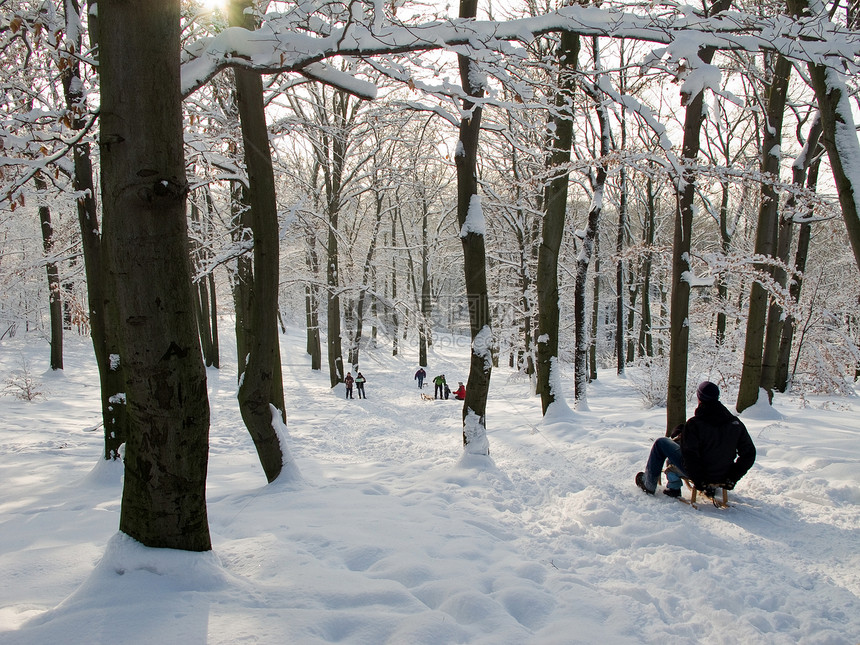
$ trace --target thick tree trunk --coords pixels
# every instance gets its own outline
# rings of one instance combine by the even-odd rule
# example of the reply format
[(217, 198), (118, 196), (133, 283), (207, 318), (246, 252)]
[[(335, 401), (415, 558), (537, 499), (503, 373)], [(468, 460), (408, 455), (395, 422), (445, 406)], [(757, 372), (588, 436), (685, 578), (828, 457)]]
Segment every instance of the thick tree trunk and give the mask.
[[(43, 248), (46, 258), (45, 264), (49, 298), (50, 346), (50, 370), (63, 370), (63, 311), (58, 267), (56, 262), (53, 258), (54, 237), (49, 206), (41, 205), (38, 210), (43, 243)], [(38, 174), (34, 179), (35, 186), (39, 192), (43, 193), (47, 188), (46, 182)]]
[[(676, 178), (677, 207), (675, 214), (674, 236), (673, 240), (672, 285), (670, 312), (670, 349), (667, 394), (667, 435), (678, 425), (686, 421), (686, 392), (689, 342), (689, 315), (690, 285), (686, 278), (690, 271), (690, 256), (695, 183), (694, 169), (699, 152), (701, 127), (704, 120), (704, 100), (703, 91), (689, 98), (685, 116), (682, 157), (687, 166), (682, 176)], [(732, 0), (717, 0), (707, 14), (713, 15), (730, 7)], [(712, 48), (705, 48), (699, 51), (699, 57), (703, 63), (710, 64), (716, 51)]]
[(580, 45), (580, 38), (572, 32), (562, 32), (557, 54), (559, 67), (558, 90), (555, 103), (556, 113), (553, 119), (554, 135), (547, 161), (547, 165), (553, 176), (544, 193), (544, 218), (542, 230), (542, 240), (538, 253), (538, 262), (536, 278), (538, 309), (537, 374), (537, 390), (540, 394), (543, 414), (546, 414), (551, 404), (562, 397), (560, 368), (558, 360), (560, 312), (559, 303), (558, 260), (566, 219), (573, 123), (572, 118), (572, 96), (575, 83), (575, 75)]
[[(483, 96), (484, 87), (478, 84), (481, 77), (470, 58), (460, 54), (458, 60), (462, 87), (468, 98), (463, 100), (462, 115), (459, 131), (459, 140), (455, 161), (457, 176), (457, 213), (464, 258), (466, 293), (469, 308), (471, 337), (471, 358), (466, 397), (463, 407), (463, 440), (466, 453), (489, 455), (489, 444), (486, 433), (486, 405), (492, 368), (492, 333), (486, 271), (485, 224), (478, 194), (477, 168), (478, 148), (482, 108), (472, 100)], [(477, 9), (477, 0), (460, 0), (460, 18), (475, 18)]]
[[(773, 77), (767, 93), (766, 119), (762, 136), (761, 171), (765, 178), (762, 188), (762, 197), (757, 226), (755, 248), (756, 255), (775, 257), (777, 252), (779, 195), (774, 184), (778, 181), (780, 168), (779, 152), (782, 139), (781, 134), (790, 73), (792, 63), (779, 55), (773, 69)], [(750, 292), (743, 364), (736, 408), (740, 412), (757, 402), (760, 388), (765, 387), (771, 397), (775, 364), (765, 365), (763, 348), (768, 302), (768, 292), (758, 281), (754, 281)], [(773, 271), (762, 265), (758, 265), (758, 270), (772, 275)], [(775, 362), (777, 352), (772, 352), (769, 358)]]
[[(262, 79), (258, 73), (242, 69), (235, 69), (236, 98), (241, 126), (249, 185), (250, 226), (253, 237), (253, 279), (246, 303), (249, 307), (244, 320), (245, 352), (239, 355), (240, 377), (238, 397), (242, 418), (253, 440), (262, 466), (269, 482), (277, 478), (283, 467), (284, 451), (272, 422), (271, 406), (275, 406), (286, 423), (277, 316), (279, 273), (279, 241), (274, 176), (263, 102)], [(235, 0), (231, 5), (231, 24), (252, 29), (254, 20), (251, 15), (242, 12), (252, 4), (247, 0)]]
[(179, 69), (180, 33), (180, 3), (176, 0), (156, 0), (146, 3), (102, 2), (100, 8), (101, 131), (100, 136), (105, 257), (110, 283), (109, 295), (115, 299), (121, 360), (125, 369), (129, 427), (119, 529), (146, 546), (202, 551), (211, 549), (205, 497), (208, 450), (209, 409), (204, 368), (194, 315), (185, 208), (188, 186), (185, 174)]

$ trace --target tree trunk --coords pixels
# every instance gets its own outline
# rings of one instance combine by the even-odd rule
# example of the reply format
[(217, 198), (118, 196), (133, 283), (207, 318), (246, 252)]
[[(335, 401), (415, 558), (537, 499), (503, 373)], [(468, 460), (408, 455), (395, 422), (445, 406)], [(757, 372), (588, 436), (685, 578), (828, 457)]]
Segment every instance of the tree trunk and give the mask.
[[(54, 239), (50, 210), (49, 206), (41, 205), (38, 210), (43, 243), (43, 247), (46, 258), (45, 264), (49, 298), (50, 339), (50, 370), (63, 370), (63, 311), (58, 266), (52, 257), (53, 253)], [(35, 175), (34, 182), (37, 190), (42, 193), (46, 192), (47, 184), (40, 175)]]
[(544, 218), (542, 230), (542, 242), (539, 248), (536, 279), (538, 306), (537, 390), (540, 394), (543, 414), (547, 414), (549, 406), (562, 396), (558, 360), (560, 312), (559, 305), (558, 258), (566, 219), (573, 123), (572, 118), (572, 100), (580, 41), (576, 33), (562, 32), (557, 54), (559, 67), (558, 90), (555, 101), (556, 113), (553, 119), (554, 135), (547, 161), (548, 167), (553, 176), (544, 193)]
[[(391, 320), (392, 356), (397, 356), (399, 348), (399, 320), (397, 310), (397, 264), (396, 257), (393, 253), (391, 263)], [(396, 246), (396, 232), (397, 210), (392, 210), (391, 235), (391, 242), (392, 246)]]
[[(119, 447), (126, 442), (128, 434), (128, 418), (126, 412), (126, 390), (123, 368), (118, 359), (118, 325), (115, 320), (109, 321), (109, 317), (114, 314), (113, 303), (107, 294), (105, 261), (96, 201), (90, 146), (85, 139), (73, 147), (73, 186), (76, 193), (81, 196), (76, 203), (87, 287), (89, 327), (99, 375), (102, 416), (104, 431), (104, 459), (109, 460), (120, 459)], [(72, 129), (79, 130), (85, 126), (81, 117), (83, 96), (79, 62), (77, 56), (69, 56), (62, 77), (66, 106), (74, 116), (71, 123)], [(93, 46), (97, 46), (98, 18), (90, 12), (90, 39)], [(81, 42), (79, 38), (75, 43), (76, 50), (81, 51)], [(71, 2), (72, 10), (79, 12), (78, 4)], [(78, 33), (73, 27), (67, 33)], [(73, 17), (67, 13), (67, 20)]]
[[(238, 357), (241, 373), (238, 396), (242, 418), (252, 438), (268, 481), (275, 481), (283, 467), (284, 451), (272, 422), (271, 405), (279, 411), (282, 421), (286, 422), (277, 317), (279, 273), (279, 243), (275, 184), (263, 99), (262, 79), (258, 73), (236, 68), (235, 75), (237, 109), (239, 113), (249, 185), (250, 226), (253, 238), (253, 264), (251, 288), (246, 301), (248, 309), (244, 318), (245, 351)], [(243, 12), (252, 5), (249, 0), (234, 0), (229, 7), (231, 25), (254, 29), (254, 16)]]
[(425, 368), (428, 364), (427, 352), (432, 331), (429, 327), (432, 314), (431, 283), (429, 272), (429, 257), (430, 251), (428, 237), (428, 228), (429, 209), (426, 196), (422, 194), (422, 245), (421, 268), (421, 302), (420, 310), (421, 320), (419, 326), (419, 365)]
[[(762, 138), (761, 171), (765, 178), (762, 188), (762, 197), (757, 226), (755, 248), (756, 255), (775, 257), (777, 248), (779, 196), (774, 184), (779, 179), (780, 161), (779, 154), (772, 151), (780, 149), (782, 139), (781, 134), (790, 73), (792, 64), (784, 57), (778, 56), (773, 72), (773, 78), (767, 92), (766, 118)], [(750, 292), (743, 364), (736, 408), (740, 412), (756, 403), (760, 388), (767, 387), (768, 397), (772, 397), (772, 390), (764, 381), (764, 377), (769, 374), (768, 381), (772, 384), (775, 365), (763, 365), (763, 345), (768, 303), (768, 292), (759, 281), (754, 281)], [(765, 265), (758, 265), (758, 271), (773, 274)], [(775, 351), (769, 358), (776, 361)]]
[[(485, 87), (476, 84), (481, 75), (468, 57), (458, 54), (461, 83), (467, 98), (463, 99), (462, 116), (459, 129), (459, 141), (455, 159), (457, 175), (457, 213), (464, 258), (466, 295), (469, 308), (471, 339), (471, 363), (462, 415), (463, 423), (463, 440), (466, 453), (489, 455), (489, 444), (486, 434), (486, 405), (492, 367), (492, 334), (487, 284), (485, 241), (484, 236), (485, 224), (478, 194), (477, 167), (478, 147), (482, 109), (474, 100), (482, 98)], [(460, 0), (460, 18), (475, 18), (477, 9), (477, 0)]]
[(205, 497), (208, 450), (209, 410), (205, 372), (195, 323), (185, 209), (188, 186), (185, 174), (180, 84), (180, 3), (176, 0), (156, 0), (146, 3), (103, 2), (99, 8), (100, 30), (101, 117), (100, 136), (105, 257), (110, 284), (109, 297), (115, 298), (120, 352), (126, 378), (128, 422), (120, 530), (146, 546), (202, 551), (211, 549)]
[(306, 286), (307, 353), (311, 356), (311, 370), (321, 370), (321, 352), (319, 318), (319, 289), (316, 282), (319, 264), (316, 248), (316, 239), (312, 232), (307, 235), (308, 243), (308, 254), (307, 258), (308, 266), (311, 276), (311, 280)]
[[(808, 68), (819, 109), (823, 128), (821, 139), (829, 159), (849, 240), (851, 244), (856, 264), (860, 268), (860, 186), (854, 184), (860, 174), (860, 148), (850, 100), (851, 94), (839, 72), (833, 68), (810, 64)], [(788, 6), (793, 15), (825, 14), (824, 7), (817, 0), (810, 11), (809, 0), (790, 0)], [(856, 20), (857, 14), (856, 9), (852, 13), (852, 20)]]
[[(727, 255), (730, 249), (730, 244), (731, 238), (729, 232), (728, 222), (729, 210), (729, 182), (721, 182), (721, 189), (720, 224), (721, 247), (724, 255)], [(717, 287), (720, 309), (717, 315), (717, 319), (715, 336), (716, 344), (720, 346), (724, 344), (727, 320), (724, 309), (728, 293), (728, 286), (725, 277), (720, 277), (717, 281)]]
[[(618, 213), (618, 225), (616, 237), (616, 252), (618, 256), (616, 263), (616, 314), (615, 337), (616, 371), (618, 375), (623, 375), (625, 370), (625, 302), (624, 293), (625, 289), (624, 272), (624, 265), (621, 255), (623, 251), (626, 226), (627, 210), (626, 177), (626, 172), (623, 166), (620, 172), (620, 199)], [(622, 132), (622, 150), (624, 147), (624, 132)]]
[[(219, 367), (219, 355), (217, 331), (217, 315), (214, 277), (211, 271), (200, 276), (203, 266), (203, 257), (207, 255), (207, 251), (192, 239), (191, 243), (192, 271), (194, 276), (195, 296), (195, 307), (198, 329), (205, 366)], [(205, 224), (201, 216), (201, 210), (195, 200), (191, 206), (191, 222), (199, 230), (199, 237), (203, 237)], [(203, 200), (208, 206), (212, 203), (205, 193)]]
[(328, 360), (331, 388), (342, 381), (345, 375), (343, 367), (341, 332), (341, 311), (339, 293), (338, 244), (336, 232), (338, 221), (338, 212), (330, 212), (327, 246), (327, 270), (326, 274), (328, 291), (327, 296), (327, 338)]
[[(806, 188), (813, 193), (816, 189), (821, 158), (822, 146), (820, 140), (822, 129), (820, 117), (812, 125), (804, 150), (794, 163), (794, 183), (798, 185), (803, 183), (805, 174)], [(787, 315), (784, 321), (780, 343), (774, 387), (781, 392), (786, 392), (789, 385), (789, 367), (791, 356), (795, 322), (793, 315)], [(811, 236), (811, 224), (805, 220), (800, 226), (794, 264), (795, 273), (789, 285), (789, 296), (793, 302), (799, 303)], [(793, 203), (793, 197), (787, 207), (788, 209)]]
[[(594, 263), (592, 297), (591, 325), (590, 334), (587, 339), (588, 345), (588, 354), (587, 363), (588, 377), (587, 381), (591, 382), (598, 379), (597, 364), (597, 341), (599, 336), (600, 314), (600, 300), (601, 282), (599, 248), (599, 237), (595, 231), (592, 254), (595, 259)], [(578, 297), (575, 289), (575, 302)]]
[(365, 303), (373, 272), (372, 262), (375, 254), (376, 246), (382, 219), (383, 209), (383, 203), (382, 198), (378, 196), (376, 200), (376, 215), (370, 237), (370, 243), (363, 267), (362, 281), (357, 304), (356, 317), (356, 331), (355, 338), (353, 343), (355, 355), (351, 361), (358, 370), (358, 360), (363, 331), (363, 322), (365, 307)]
[(653, 183), (653, 178), (649, 176), (646, 182), (647, 210), (644, 234), (644, 239), (646, 250), (643, 256), (642, 267), (642, 290), (640, 324), (637, 354), (640, 358), (644, 356), (653, 357), (653, 343), (651, 329), (652, 325), (651, 314), (651, 296), (652, 250), (654, 241), (657, 206)]
[[(594, 102), (599, 124), (600, 154), (592, 181), (592, 202), (589, 210), (587, 225), (582, 238), (582, 248), (577, 256), (575, 276), (574, 310), (575, 336), (574, 380), (576, 406), (581, 407), (586, 406), (586, 391), (588, 379), (587, 355), (589, 350), (588, 329), (586, 322), (586, 290), (588, 270), (598, 234), (598, 223), (602, 211), (607, 172), (605, 161), (610, 149), (611, 128), (608, 112), (602, 101), (603, 97), (598, 88), (587, 83), (584, 90)], [(593, 37), (592, 41), (596, 59), (598, 50), (597, 39)], [(592, 368), (596, 375), (596, 364)]]
[[(672, 289), (670, 311), (670, 349), (667, 394), (667, 435), (678, 425), (686, 421), (686, 392), (689, 340), (689, 316), (690, 285), (685, 276), (690, 272), (690, 258), (693, 211), (695, 192), (695, 167), (700, 148), (701, 126), (704, 120), (704, 96), (702, 91), (696, 95), (689, 97), (685, 116), (682, 157), (686, 165), (683, 175), (676, 178), (677, 204), (674, 229)], [(713, 15), (730, 7), (732, 0), (716, 0), (708, 14)], [(698, 55), (703, 63), (710, 64), (716, 51), (712, 48), (703, 48)]]

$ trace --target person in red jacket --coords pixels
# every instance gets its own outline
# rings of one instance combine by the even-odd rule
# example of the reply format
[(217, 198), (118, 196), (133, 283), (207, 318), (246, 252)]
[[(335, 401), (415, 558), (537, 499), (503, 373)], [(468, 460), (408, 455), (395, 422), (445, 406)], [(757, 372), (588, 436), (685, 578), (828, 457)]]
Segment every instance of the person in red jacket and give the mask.
[(348, 372), (344, 380), (346, 388), (346, 398), (353, 399), (353, 387), (354, 379), (351, 373), (352, 372)]
[(458, 389), (454, 393), (454, 397), (459, 400), (464, 400), (466, 395), (466, 390), (464, 384), (461, 382), (458, 383)]
[(652, 447), (645, 471), (637, 473), (634, 483), (648, 494), (654, 495), (664, 462), (668, 459), (681, 473), (670, 472), (664, 494), (673, 497), (681, 497), (681, 476), (690, 479), (698, 489), (713, 497), (713, 485), (730, 491), (755, 463), (756, 450), (744, 424), (719, 401), (719, 387), (712, 382), (704, 381), (697, 388), (698, 405), (693, 417), (673, 431), (672, 438), (662, 437), (656, 440)]

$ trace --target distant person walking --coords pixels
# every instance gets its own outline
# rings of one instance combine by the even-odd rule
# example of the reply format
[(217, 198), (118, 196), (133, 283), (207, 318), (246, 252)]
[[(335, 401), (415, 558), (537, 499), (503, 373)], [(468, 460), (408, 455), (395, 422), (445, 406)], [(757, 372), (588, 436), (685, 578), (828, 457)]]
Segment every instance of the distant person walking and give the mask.
[(423, 390), (423, 382), (426, 377), (426, 372), (423, 368), (419, 368), (415, 374), (414, 379), (418, 381), (418, 388)]
[(355, 382), (357, 389), (359, 399), (367, 399), (365, 392), (364, 387), (366, 380), (363, 376), (361, 372), (358, 372), (356, 377)]
[(355, 380), (351, 374), (351, 372), (348, 372), (344, 380), (346, 387), (346, 399), (353, 399), (353, 384)]
[(435, 386), (434, 395), (434, 399), (439, 399), (444, 398), (444, 389), (446, 385), (445, 374), (437, 375), (433, 380)]

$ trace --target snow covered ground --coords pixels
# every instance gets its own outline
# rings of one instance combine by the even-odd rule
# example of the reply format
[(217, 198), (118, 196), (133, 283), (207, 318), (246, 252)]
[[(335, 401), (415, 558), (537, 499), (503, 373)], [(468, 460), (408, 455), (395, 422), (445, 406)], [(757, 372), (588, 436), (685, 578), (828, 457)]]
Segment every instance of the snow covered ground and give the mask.
[[(488, 419), (491, 459), (462, 461), (460, 405), (453, 401), (422, 401), (413, 378), (417, 365), (382, 348), (362, 355), (369, 399), (344, 401), (342, 387), (330, 391), (325, 374), (311, 372), (300, 332), (290, 331), (283, 342), (290, 448), (302, 478), (268, 486), (235, 405), (235, 358), (208, 372), (212, 414), (208, 509), (214, 549), (209, 555), (147, 549), (117, 533), (122, 470), (99, 459), (102, 445), (96, 371), (87, 340), (67, 338), (65, 374), (46, 374), (48, 349), (44, 340), (17, 338), (0, 342), (0, 382), (28, 360), (47, 396), (31, 403), (0, 395), (0, 644), (250, 643), (443, 644), (694, 643), (860, 643), (860, 435), (857, 398), (777, 398), (775, 414), (754, 410), (743, 417), (758, 448), (757, 464), (731, 495), (732, 509), (694, 508), (663, 496), (647, 497), (632, 483), (654, 439), (663, 434), (665, 410), (645, 410), (630, 383), (605, 371), (589, 391), (589, 410), (553, 424), (542, 423), (538, 399), (528, 395), (528, 384), (503, 367), (493, 373)], [(465, 380), (469, 354), (462, 339), (442, 338), (432, 355), (428, 377), (444, 371), (451, 381)]]

